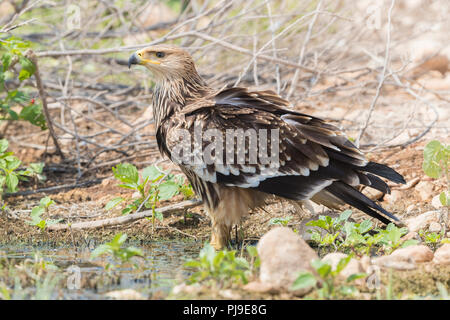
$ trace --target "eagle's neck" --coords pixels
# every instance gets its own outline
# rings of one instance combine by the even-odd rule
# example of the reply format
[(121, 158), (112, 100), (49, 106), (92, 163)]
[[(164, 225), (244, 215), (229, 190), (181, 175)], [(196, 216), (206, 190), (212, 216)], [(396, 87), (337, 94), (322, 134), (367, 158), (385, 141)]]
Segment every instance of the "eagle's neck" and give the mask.
[(183, 77), (164, 78), (158, 79), (154, 92), (153, 111), (155, 122), (157, 129), (161, 124), (161, 123), (180, 110), (191, 101), (201, 97), (211, 90), (206, 83), (197, 72), (194, 71)]

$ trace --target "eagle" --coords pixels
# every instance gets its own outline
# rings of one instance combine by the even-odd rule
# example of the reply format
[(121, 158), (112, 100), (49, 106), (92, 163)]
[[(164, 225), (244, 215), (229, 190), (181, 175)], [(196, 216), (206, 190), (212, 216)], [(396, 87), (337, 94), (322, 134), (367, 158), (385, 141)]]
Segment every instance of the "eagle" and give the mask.
[(145, 66), (154, 76), (155, 84), (152, 101), (157, 143), (161, 154), (176, 163), (187, 177), (197, 195), (202, 201), (211, 220), (212, 230), (210, 244), (218, 250), (229, 244), (232, 227), (237, 224), (254, 209), (263, 206), (270, 197), (286, 199), (302, 206), (309, 200), (336, 210), (346, 204), (356, 208), (386, 224), (391, 222), (402, 225), (399, 219), (359, 191), (360, 185), (376, 189), (384, 193), (390, 193), (390, 188), (382, 178), (398, 183), (406, 183), (402, 175), (386, 165), (368, 161), (364, 155), (346, 136), (339, 128), (319, 118), (296, 111), (289, 102), (272, 91), (253, 91), (243, 87), (226, 87), (218, 89), (211, 88), (198, 73), (193, 59), (188, 52), (176, 46), (164, 45), (155, 45), (133, 52), (128, 61), (128, 67), (135, 65)]

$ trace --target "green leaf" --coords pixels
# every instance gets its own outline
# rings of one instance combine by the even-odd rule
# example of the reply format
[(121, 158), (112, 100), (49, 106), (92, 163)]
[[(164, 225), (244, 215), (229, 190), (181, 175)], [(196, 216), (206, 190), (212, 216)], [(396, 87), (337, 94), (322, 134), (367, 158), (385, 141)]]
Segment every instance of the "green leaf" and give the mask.
[(12, 91), (11, 90), (8, 94), (8, 99), (10, 99), (12, 101), (19, 103), (26, 103), (30, 100), (29, 96), (26, 93), (16, 90)]
[(403, 248), (414, 245), (416, 245), (420, 242), (419, 241), (414, 239), (410, 239), (405, 241), (404, 241), (401, 246)]
[(293, 283), (290, 289), (291, 290), (295, 291), (296, 290), (304, 289), (309, 287), (313, 287), (316, 285), (317, 281), (312, 273), (308, 272), (303, 272), (299, 274), (299, 275)]
[(127, 207), (123, 209), (121, 213), (124, 215), (129, 213), (133, 211), (133, 209), (131, 207), (127, 206)]
[(50, 197), (45, 197), (41, 199), (40, 200), (40, 205), (46, 208), (47, 208), (51, 205), (55, 203)]
[(137, 188), (139, 180), (139, 174), (137, 169), (134, 165), (127, 163), (123, 163), (125, 164), (119, 164), (115, 167), (112, 168), (115, 177), (124, 183), (130, 186), (135, 186), (133, 187)]
[(135, 256), (143, 256), (143, 254), (142, 250), (133, 246), (131, 246), (123, 250), (126, 252), (126, 256), (127, 260), (132, 257)]
[(167, 200), (178, 194), (179, 191), (178, 184), (172, 181), (165, 181), (160, 184), (158, 188), (159, 190), (158, 197), (159, 195), (159, 200)]
[(324, 278), (328, 276), (331, 273), (332, 269), (331, 265), (327, 264), (329, 263), (324, 262), (319, 259), (320, 260), (315, 260), (311, 262), (311, 264), (313, 267), (322, 278)]
[(364, 278), (368, 276), (368, 274), (364, 273), (357, 273), (350, 275), (346, 280), (347, 283), (349, 283), (361, 278)]
[(8, 52), (5, 52), (2, 56), (1, 61), (2, 59), (3, 71), (4, 73), (9, 67), (12, 60), (12, 54)]
[(37, 174), (41, 174), (45, 165), (43, 162), (38, 162), (40, 163), (30, 163), (29, 168), (32, 172)]
[(95, 258), (99, 256), (110, 252), (111, 251), (110, 246), (106, 244), (103, 244), (99, 246), (91, 252), (91, 259)]
[(288, 225), (289, 221), (293, 218), (290, 216), (286, 217), (274, 218), (270, 219), (269, 224), (272, 225), (277, 225), (284, 226)]
[(6, 180), (5, 180), (7, 188), (9, 192), (15, 192), (17, 191), (18, 179), (15, 173), (11, 173), (6, 175)]
[(258, 252), (256, 248), (256, 246), (247, 246), (246, 249), (248, 253), (251, 257), (256, 257), (258, 256)]
[(40, 220), (40, 216), (44, 213), (45, 213), (45, 208), (38, 206), (37, 206), (33, 208), (30, 215), (32, 219), (39, 218)]
[(186, 267), (195, 268), (201, 267), (201, 265), (200, 261), (192, 260), (190, 260), (184, 263), (185, 268)]
[(123, 244), (126, 240), (127, 238), (127, 234), (123, 233), (118, 233), (113, 239), (110, 244), (119, 246)]
[(163, 177), (164, 175), (158, 168), (158, 167), (154, 165), (146, 167), (142, 172), (142, 175), (144, 180), (148, 179), (152, 181), (156, 181)]
[(338, 274), (346, 267), (352, 258), (352, 257), (353, 256), (349, 255), (347, 257), (340, 259), (336, 267), (335, 273)]
[(19, 58), (19, 62), (22, 67), (22, 68), (19, 74), (19, 80), (22, 81), (26, 79), (27, 79), (33, 75), (36, 69), (32, 61), (25, 57), (21, 56)]
[(158, 211), (155, 211), (154, 214), (155, 214), (155, 218), (159, 220), (160, 222), (164, 222), (163, 221), (164, 218), (162, 213)]
[(343, 222), (348, 220), (348, 219), (352, 214), (352, 210), (346, 210), (342, 212), (339, 217), (339, 222)]
[(443, 206), (447, 206), (450, 205), (450, 196), (449, 198), (444, 190), (440, 195), (439, 197), (440, 201)]
[(117, 206), (118, 204), (125, 200), (124, 198), (120, 197), (116, 197), (108, 202), (105, 207), (105, 210), (110, 210)]
[(250, 266), (248, 262), (248, 261), (243, 258), (242, 258), (239, 257), (234, 260), (236, 262), (237, 266), (246, 270), (250, 268)]
[(448, 147), (444, 147), (439, 141), (433, 140), (426, 145), (424, 149), (423, 156), (424, 156), (423, 169), (426, 175), (436, 179), (440, 177), (443, 171), (443, 168), (448, 167), (448, 164), (450, 151)]
[(0, 153), (4, 153), (8, 148), (9, 144), (8, 140), (4, 139), (0, 139)]
[(41, 105), (37, 104), (33, 104), (28, 106), (23, 107), (19, 115), (19, 118), (39, 127), (43, 130), (47, 129), (45, 116), (43, 114)]
[(15, 170), (20, 166), (21, 162), (17, 157), (13, 156), (9, 156), (5, 158), (6, 162), (6, 167), (11, 173), (14, 169)]

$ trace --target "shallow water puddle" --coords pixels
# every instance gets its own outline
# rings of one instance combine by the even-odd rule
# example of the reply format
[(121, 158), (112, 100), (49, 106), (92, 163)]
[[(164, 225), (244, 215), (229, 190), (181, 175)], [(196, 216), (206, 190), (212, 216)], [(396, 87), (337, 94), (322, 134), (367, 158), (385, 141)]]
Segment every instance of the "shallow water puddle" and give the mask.
[[(14, 261), (15, 269), (22, 262), (28, 261), (31, 265), (36, 259), (36, 255), (46, 262), (54, 265), (59, 268), (55, 272), (55, 276), (61, 276), (61, 280), (51, 296), (56, 299), (106, 299), (105, 293), (113, 290), (132, 289), (139, 291), (144, 297), (148, 297), (157, 292), (167, 294), (176, 283), (190, 275), (183, 266), (186, 261), (197, 257), (201, 246), (201, 242), (173, 240), (146, 242), (145, 244), (127, 243), (141, 249), (144, 254), (144, 258), (132, 258), (132, 263), (121, 265), (109, 256), (103, 256), (90, 260), (90, 253), (95, 248), (64, 246), (57, 247), (43, 246), (36, 247), (24, 245), (0, 245), (0, 258), (6, 258)], [(109, 271), (104, 268), (109, 263), (117, 266)], [(138, 268), (133, 268), (133, 262)]]

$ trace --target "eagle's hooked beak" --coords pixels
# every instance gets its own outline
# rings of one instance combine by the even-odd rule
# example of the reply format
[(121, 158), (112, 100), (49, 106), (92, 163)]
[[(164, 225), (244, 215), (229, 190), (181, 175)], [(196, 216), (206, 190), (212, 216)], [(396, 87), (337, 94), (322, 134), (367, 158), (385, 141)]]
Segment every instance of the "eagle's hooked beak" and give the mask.
[(132, 64), (136, 64), (141, 65), (149, 63), (153, 64), (157, 64), (157, 65), (161, 64), (161, 62), (149, 59), (146, 59), (142, 58), (142, 54), (141, 51), (137, 51), (131, 55), (128, 61), (128, 67), (130, 68)]
[(133, 53), (130, 57), (128, 61), (128, 67), (130, 68), (132, 64), (140, 64), (140, 59), (136, 53), (137, 52)]

